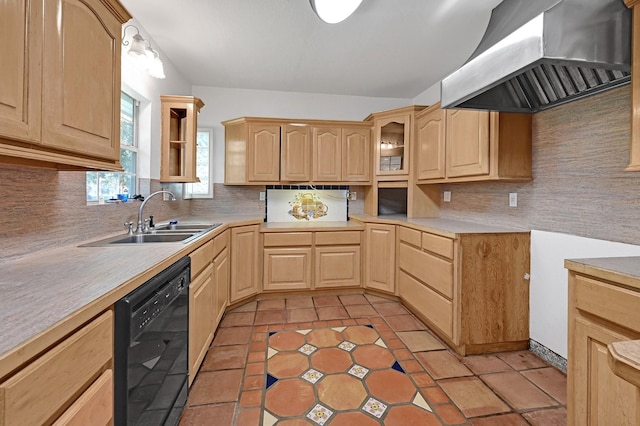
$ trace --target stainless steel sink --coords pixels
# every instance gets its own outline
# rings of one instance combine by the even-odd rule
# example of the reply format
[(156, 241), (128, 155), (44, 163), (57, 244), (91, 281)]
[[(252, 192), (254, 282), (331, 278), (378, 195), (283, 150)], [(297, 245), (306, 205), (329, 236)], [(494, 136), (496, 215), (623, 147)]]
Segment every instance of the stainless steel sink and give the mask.
[(156, 234), (128, 235), (109, 242), (109, 244), (130, 244), (151, 243), (174, 242), (184, 242), (197, 234), (182, 232), (184, 233)]
[(164, 224), (156, 226), (153, 232), (157, 233), (178, 232), (176, 233), (185, 232), (205, 232), (215, 228), (221, 225), (221, 223), (206, 224), (188, 223), (179, 224), (174, 225)]
[(207, 224), (188, 224), (175, 225), (175, 229), (171, 229), (168, 225), (162, 225), (158, 227), (151, 233), (144, 234), (124, 235), (120, 235), (96, 241), (92, 243), (81, 245), (81, 247), (101, 247), (116, 246), (124, 244), (168, 243), (186, 243), (215, 228), (221, 225), (221, 223)]

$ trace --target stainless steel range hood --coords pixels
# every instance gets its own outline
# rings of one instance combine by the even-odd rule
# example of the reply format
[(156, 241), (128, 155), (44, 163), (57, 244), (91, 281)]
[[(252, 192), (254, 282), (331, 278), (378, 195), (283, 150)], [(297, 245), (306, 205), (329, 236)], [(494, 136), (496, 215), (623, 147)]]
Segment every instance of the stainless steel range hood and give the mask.
[(443, 108), (464, 108), (511, 112), (536, 112), (630, 82), (631, 56), (631, 13), (622, 0), (505, 0), (492, 11), (488, 27), (478, 47), (469, 60), (459, 69), (444, 79), (441, 84), (441, 104)]

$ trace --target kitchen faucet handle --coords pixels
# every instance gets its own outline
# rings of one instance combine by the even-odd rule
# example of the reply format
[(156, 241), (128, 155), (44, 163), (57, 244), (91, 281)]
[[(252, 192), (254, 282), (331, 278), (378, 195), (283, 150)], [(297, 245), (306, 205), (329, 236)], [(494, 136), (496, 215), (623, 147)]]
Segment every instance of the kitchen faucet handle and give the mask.
[(128, 228), (128, 234), (131, 235), (133, 234), (133, 222), (125, 222), (124, 225), (125, 228)]
[(150, 221), (150, 219), (144, 219), (143, 232), (144, 233), (149, 233), (150, 231), (149, 225)]

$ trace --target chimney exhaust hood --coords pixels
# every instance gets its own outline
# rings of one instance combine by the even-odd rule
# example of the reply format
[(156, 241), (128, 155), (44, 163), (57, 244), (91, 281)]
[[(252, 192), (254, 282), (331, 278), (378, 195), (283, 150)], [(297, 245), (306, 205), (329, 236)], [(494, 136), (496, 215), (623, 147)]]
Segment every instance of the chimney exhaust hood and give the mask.
[(464, 65), (441, 81), (441, 104), (443, 108), (463, 108), (509, 112), (532, 113), (629, 83), (631, 78), (631, 13), (622, 0), (505, 0), (492, 10), (488, 27), (476, 50)]

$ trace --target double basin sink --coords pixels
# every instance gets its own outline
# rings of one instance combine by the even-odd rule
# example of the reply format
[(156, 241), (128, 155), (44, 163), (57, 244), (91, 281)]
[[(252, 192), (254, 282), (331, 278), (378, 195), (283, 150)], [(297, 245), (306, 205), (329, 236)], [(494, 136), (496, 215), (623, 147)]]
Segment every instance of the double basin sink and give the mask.
[(128, 235), (121, 235), (100, 240), (87, 244), (81, 246), (86, 247), (96, 247), (115, 246), (125, 244), (167, 243), (178, 242), (186, 243), (215, 228), (221, 225), (221, 223), (203, 224), (195, 224), (185, 223), (174, 225), (165, 224), (156, 226), (150, 233)]

